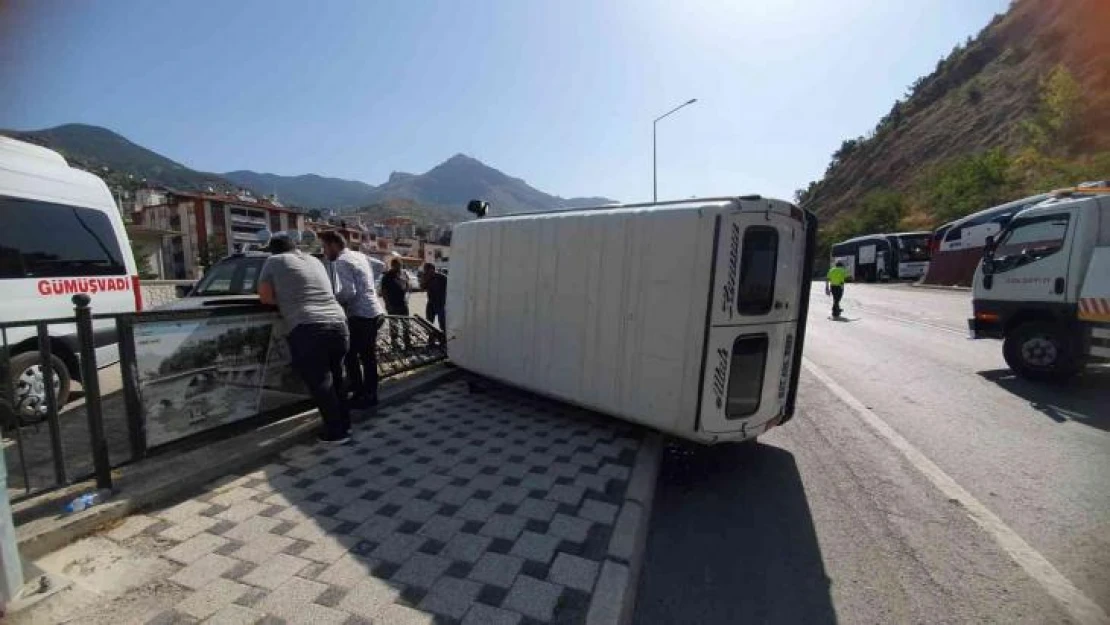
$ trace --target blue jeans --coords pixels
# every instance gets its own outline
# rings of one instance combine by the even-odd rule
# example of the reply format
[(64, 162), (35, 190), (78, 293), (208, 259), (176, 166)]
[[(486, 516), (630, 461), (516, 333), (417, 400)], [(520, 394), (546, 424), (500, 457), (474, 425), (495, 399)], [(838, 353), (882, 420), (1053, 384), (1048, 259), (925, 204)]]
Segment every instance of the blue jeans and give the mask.
[(349, 346), (349, 335), (346, 323), (311, 323), (297, 325), (287, 336), (293, 368), (304, 382), (322, 417), (325, 438), (339, 438), (349, 434), (350, 421), (343, 379), (343, 362)]

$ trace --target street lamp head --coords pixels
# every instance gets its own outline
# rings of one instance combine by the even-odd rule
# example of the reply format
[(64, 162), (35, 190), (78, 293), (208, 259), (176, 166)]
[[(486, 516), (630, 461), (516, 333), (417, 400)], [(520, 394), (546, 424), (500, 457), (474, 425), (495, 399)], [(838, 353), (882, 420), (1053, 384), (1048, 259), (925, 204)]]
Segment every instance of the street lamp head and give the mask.
[(697, 98), (692, 98), (686, 102), (687, 105), (695, 103), (697, 100)]

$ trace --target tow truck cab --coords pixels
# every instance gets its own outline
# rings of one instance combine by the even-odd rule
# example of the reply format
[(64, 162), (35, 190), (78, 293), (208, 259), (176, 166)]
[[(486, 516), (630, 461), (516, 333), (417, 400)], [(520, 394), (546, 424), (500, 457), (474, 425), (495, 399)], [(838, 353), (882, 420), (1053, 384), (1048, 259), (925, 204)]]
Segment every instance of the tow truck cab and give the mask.
[(1057, 192), (1053, 197), (1018, 213), (996, 239), (989, 240), (974, 277), (973, 316), (968, 322), (972, 338), (999, 338), (1004, 340), (1003, 353), (1009, 367), (1020, 376), (1036, 380), (1062, 380), (1074, 374), (1088, 362), (1110, 358), (1110, 188), (1080, 188)]

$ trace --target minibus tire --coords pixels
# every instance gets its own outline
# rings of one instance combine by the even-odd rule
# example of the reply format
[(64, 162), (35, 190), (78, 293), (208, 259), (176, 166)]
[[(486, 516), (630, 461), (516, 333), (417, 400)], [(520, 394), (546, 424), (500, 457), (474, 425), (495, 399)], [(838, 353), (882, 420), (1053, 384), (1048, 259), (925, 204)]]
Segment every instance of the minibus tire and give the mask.
[[(33, 367), (40, 364), (40, 356), (38, 352), (31, 351), (14, 355), (11, 359), (10, 365), (11, 379), (11, 388), (14, 393), (24, 372)], [(60, 410), (67, 402), (71, 389), (71, 378), (65, 363), (55, 354), (50, 354), (54, 372), (59, 381), (56, 399), (56, 404)], [(15, 408), (13, 400), (13, 411), (20, 422), (24, 425), (45, 421), (46, 415), (27, 415)]]
[[(1006, 333), (1003, 345), (1003, 355), (1009, 367), (1019, 376), (1033, 381), (1044, 382), (1060, 382), (1066, 380), (1076, 374), (1081, 364), (1076, 355), (1075, 345), (1060, 327), (1050, 322), (1034, 321), (1025, 323)], [(1048, 343), (1055, 351), (1056, 356), (1053, 364), (1043, 364), (1030, 361), (1027, 357), (1029, 350), (1038, 348), (1030, 343), (1040, 340)]]

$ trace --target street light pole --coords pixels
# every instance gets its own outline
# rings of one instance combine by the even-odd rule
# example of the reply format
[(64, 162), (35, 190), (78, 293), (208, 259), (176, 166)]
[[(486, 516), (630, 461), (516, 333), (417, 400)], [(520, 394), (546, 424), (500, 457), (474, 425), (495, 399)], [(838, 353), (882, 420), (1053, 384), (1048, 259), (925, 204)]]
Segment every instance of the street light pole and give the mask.
[(697, 98), (693, 98), (674, 108), (660, 116), (654, 119), (653, 124), (653, 202), (657, 202), (657, 125), (659, 121), (683, 108), (696, 102)]

